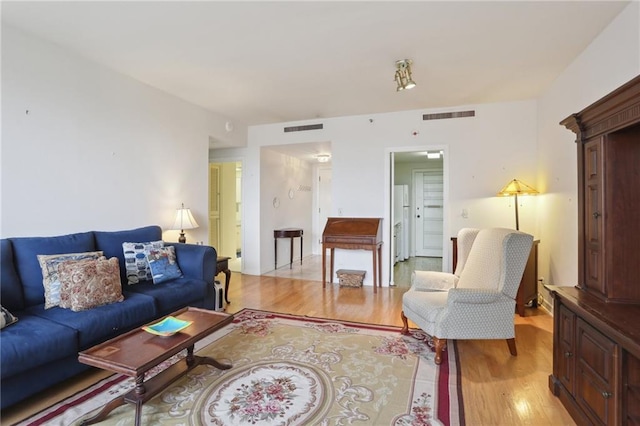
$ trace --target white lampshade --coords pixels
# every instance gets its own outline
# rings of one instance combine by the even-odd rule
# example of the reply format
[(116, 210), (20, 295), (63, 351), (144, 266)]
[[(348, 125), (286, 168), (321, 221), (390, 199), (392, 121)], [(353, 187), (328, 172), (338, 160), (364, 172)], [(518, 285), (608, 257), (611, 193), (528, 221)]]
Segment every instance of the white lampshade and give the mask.
[(176, 217), (173, 225), (171, 229), (176, 230), (181, 230), (198, 228), (199, 226), (195, 220), (189, 208), (185, 208), (183, 203), (181, 208), (177, 209), (176, 213)]

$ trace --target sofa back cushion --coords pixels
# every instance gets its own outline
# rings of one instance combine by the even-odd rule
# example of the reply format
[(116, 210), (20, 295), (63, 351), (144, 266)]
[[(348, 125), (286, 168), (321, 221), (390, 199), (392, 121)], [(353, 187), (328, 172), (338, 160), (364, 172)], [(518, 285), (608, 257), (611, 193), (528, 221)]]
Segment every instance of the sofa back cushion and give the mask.
[(3, 238), (0, 242), (0, 300), (3, 306), (12, 312), (24, 309), (24, 302), (22, 285), (14, 266), (13, 248), (10, 240)]
[(13, 247), (15, 267), (23, 286), (25, 307), (33, 306), (44, 303), (44, 291), (42, 270), (36, 255), (76, 253), (95, 251), (95, 243), (92, 231), (51, 237), (27, 237), (10, 239)]
[(122, 244), (125, 242), (144, 242), (162, 240), (162, 231), (159, 226), (154, 225), (130, 230), (118, 231), (94, 231), (97, 249), (103, 251), (105, 257), (110, 258), (117, 257), (120, 269), (121, 280), (122, 284), (127, 282), (126, 273), (126, 268), (125, 264)]

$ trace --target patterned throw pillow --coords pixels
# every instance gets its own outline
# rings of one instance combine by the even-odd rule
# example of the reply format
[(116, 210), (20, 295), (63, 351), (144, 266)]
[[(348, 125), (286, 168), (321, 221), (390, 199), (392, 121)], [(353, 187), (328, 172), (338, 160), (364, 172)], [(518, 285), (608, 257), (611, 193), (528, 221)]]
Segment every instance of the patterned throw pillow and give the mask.
[(153, 283), (157, 284), (182, 277), (183, 275), (176, 261), (175, 250), (174, 246), (169, 246), (150, 250), (147, 256), (148, 263), (152, 274)]
[(150, 250), (164, 247), (164, 243), (161, 239), (160, 241), (148, 242), (141, 242), (137, 243), (133, 242), (126, 242), (122, 244), (123, 248), (124, 259), (127, 279), (130, 285), (145, 281), (152, 280), (152, 275), (147, 260), (146, 255)]
[(104, 256), (94, 260), (90, 260), (63, 262), (59, 266), (59, 276), (61, 283), (60, 293), (61, 297), (60, 307), (69, 308), (73, 311), (80, 311), (111, 303), (124, 301), (120, 280), (120, 272), (118, 259), (114, 257), (107, 260)]
[(45, 301), (45, 310), (60, 304), (60, 283), (58, 275), (58, 267), (60, 263), (68, 261), (75, 261), (87, 259), (96, 259), (103, 255), (103, 251), (97, 251), (93, 252), (45, 255), (36, 255), (42, 270)]
[(18, 319), (5, 308), (1, 306), (0, 307), (0, 329), (4, 328), (18, 321)]

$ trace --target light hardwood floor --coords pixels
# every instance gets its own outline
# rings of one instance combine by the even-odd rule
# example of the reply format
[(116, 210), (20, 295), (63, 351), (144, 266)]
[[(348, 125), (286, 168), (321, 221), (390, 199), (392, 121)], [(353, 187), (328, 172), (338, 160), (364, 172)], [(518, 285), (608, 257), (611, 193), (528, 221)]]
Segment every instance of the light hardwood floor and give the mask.
[[(548, 389), (548, 377), (552, 368), (552, 317), (543, 310), (526, 308), (526, 317), (515, 316), (518, 357), (510, 355), (505, 341), (458, 341), (461, 365), (462, 386), (466, 424), (470, 426), (499, 425), (575, 425), (566, 411)], [(381, 288), (375, 295), (371, 286), (360, 288), (340, 288), (338, 284), (329, 284), (323, 292), (321, 282), (287, 277), (253, 276), (233, 273), (229, 293), (231, 304), (227, 306), (227, 312), (234, 313), (244, 308), (380, 324), (401, 325), (400, 315), (402, 296), (407, 287)], [(2, 413), (2, 424), (12, 424), (73, 393), (105, 374), (93, 371)]]

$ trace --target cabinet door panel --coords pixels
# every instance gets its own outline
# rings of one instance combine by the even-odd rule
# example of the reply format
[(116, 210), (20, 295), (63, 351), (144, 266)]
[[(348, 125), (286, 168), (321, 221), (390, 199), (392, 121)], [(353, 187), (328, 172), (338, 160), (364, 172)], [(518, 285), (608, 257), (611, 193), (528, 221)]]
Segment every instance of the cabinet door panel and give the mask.
[(558, 354), (558, 379), (572, 395), (574, 393), (575, 371), (575, 341), (574, 337), (575, 329), (575, 314), (563, 305), (560, 305), (558, 316), (559, 326), (559, 332), (558, 341), (560, 346), (560, 350)]
[(602, 158), (602, 138), (598, 138), (585, 144), (584, 167), (584, 177), (585, 181), (584, 196), (585, 200), (584, 207), (585, 260), (586, 262), (584, 274), (587, 288), (602, 295), (606, 295), (603, 273), (603, 256), (602, 252), (603, 236), (603, 223), (604, 219), (602, 190), (604, 176)]
[(640, 360), (629, 353), (625, 353), (625, 363), (623, 376), (624, 384), (623, 388), (624, 394), (623, 408), (624, 410), (623, 417), (629, 425), (640, 425)]

